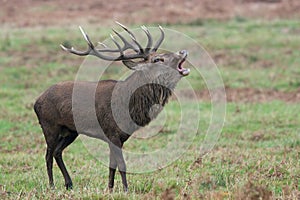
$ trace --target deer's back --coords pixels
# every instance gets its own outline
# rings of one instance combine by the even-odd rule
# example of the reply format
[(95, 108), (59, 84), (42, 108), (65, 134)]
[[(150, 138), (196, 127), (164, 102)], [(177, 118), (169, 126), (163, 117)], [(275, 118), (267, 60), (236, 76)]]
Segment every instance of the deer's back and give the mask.
[[(58, 83), (50, 87), (43, 93), (39, 96), (35, 103), (34, 108), (39, 120), (40, 124), (46, 123), (53, 126), (57, 125), (66, 127), (68, 129), (76, 131), (76, 128), (74, 122), (72, 107), (73, 93), (73, 88), (79, 94), (76, 94), (76, 101), (81, 102), (80, 98), (86, 98), (85, 94), (90, 94), (94, 93), (98, 105), (99, 103), (104, 108), (109, 107), (111, 96), (112, 91), (117, 81), (109, 80), (104, 81), (93, 82), (73, 82), (71, 81)], [(109, 112), (104, 110), (98, 112)], [(83, 114), (86, 110), (82, 110)]]

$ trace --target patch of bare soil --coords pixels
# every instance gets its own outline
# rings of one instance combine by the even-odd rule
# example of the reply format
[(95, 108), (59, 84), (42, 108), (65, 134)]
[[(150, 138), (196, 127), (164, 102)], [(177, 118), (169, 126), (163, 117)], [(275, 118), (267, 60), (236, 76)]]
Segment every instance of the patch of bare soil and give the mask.
[(176, 195), (175, 194), (174, 190), (171, 188), (167, 188), (161, 195), (161, 199), (164, 200), (174, 200)]
[(228, 88), (226, 90), (227, 100), (230, 102), (234, 102), (238, 101), (245, 102), (268, 102), (274, 100), (278, 100), (286, 102), (295, 103), (300, 102), (300, 89), (297, 90), (292, 92), (286, 92), (274, 90), (266, 89), (245, 88), (238, 89)]
[(239, 190), (235, 195), (235, 199), (240, 200), (248, 199), (249, 200), (254, 200), (258, 199), (271, 200), (272, 198), (272, 192), (268, 190), (265, 186), (260, 185), (256, 185), (249, 181), (246, 185)]
[[(289, 103), (299, 103), (300, 101), (300, 87), (298, 90), (289, 92), (285, 92), (276, 90), (268, 89), (244, 88), (227, 88), (229, 87), (225, 88), (227, 102), (233, 102), (254, 103), (262, 103), (277, 100)], [(196, 95), (199, 100), (207, 101), (211, 101), (212, 97), (208, 90), (198, 90), (200, 91), (195, 91)], [(180, 91), (184, 93), (184, 96), (190, 99), (194, 97), (194, 91)]]
[[(229, 66), (233, 66), (236, 68), (241, 68), (247, 66), (248, 70), (250, 68), (256, 69), (265, 68), (270, 68), (276, 66), (276, 61), (273, 57), (273, 59), (267, 59), (259, 57), (257, 56), (264, 53), (260, 52), (260, 48), (259, 47), (257, 48), (248, 48), (246, 51), (242, 52), (231, 52), (227, 50), (229, 49), (216, 50), (212, 53), (212, 57), (215, 62), (218, 66), (223, 66), (225, 67)], [(290, 49), (277, 49), (276, 51), (288, 56), (292, 53)]]
[(201, 19), (217, 19), (222, 20), (237, 17), (264, 18), (268, 19), (283, 18), (296, 18), (300, 17), (300, 0), (225, 0), (221, 1), (217, 0), (189, 0), (185, 1), (179, 0), (142, 0), (122, 1), (118, 0), (102, 1), (92, 0), (83, 2), (79, 0), (75, 0), (68, 2), (61, 0), (0, 0), (1, 4), (0, 11), (0, 24), (5, 25), (18, 27), (37, 26), (62, 25), (77, 25), (83, 23), (99, 24), (98, 26), (105, 24), (112, 23), (115, 19), (127, 24), (134, 23), (141, 23), (145, 24), (150, 23), (186, 23)]

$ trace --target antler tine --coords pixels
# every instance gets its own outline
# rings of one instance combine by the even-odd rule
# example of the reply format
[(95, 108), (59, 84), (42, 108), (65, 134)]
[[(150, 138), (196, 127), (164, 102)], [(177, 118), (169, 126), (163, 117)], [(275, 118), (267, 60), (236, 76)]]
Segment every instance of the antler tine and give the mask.
[(117, 21), (115, 21), (115, 23), (122, 27), (128, 34), (129, 32), (129, 36), (130, 35), (135, 39), (136, 39), (132, 32), (124, 25)]
[(135, 52), (139, 52), (139, 49), (135, 49), (137, 48), (135, 47), (131, 44), (119, 33), (113, 29), (112, 29), (115, 34), (121, 39), (124, 44), (123, 50), (126, 50), (130, 48), (134, 50)]
[(61, 44), (61, 48), (66, 51), (80, 56), (93, 55), (105, 60), (113, 61), (116, 60), (121, 60), (122, 58), (122, 56), (117, 57), (117, 58), (100, 54), (95, 48), (93, 43), (91, 41), (88, 36), (80, 26), (79, 27), (79, 28), (85, 40), (87, 41), (88, 45), (88, 49), (85, 51), (79, 51), (73, 48), (74, 47), (68, 48), (66, 47)]
[(163, 29), (159, 24), (159, 28), (161, 32), (161, 35), (159, 39), (156, 43), (151, 51), (152, 52), (156, 52), (159, 47), (163, 41), (164, 39), (164, 33)]
[(89, 38), (89, 37), (84, 31), (80, 25), (79, 28), (84, 38), (87, 42), (89, 46), (90, 46), (93, 50), (94, 46), (90, 39)]
[(124, 25), (116, 21), (115, 21), (118, 25), (122, 27), (129, 35), (134, 43), (138, 46), (140, 53), (143, 54), (144, 52), (143, 48), (142, 47), (137, 41), (133, 33)]
[(150, 49), (151, 51), (152, 44), (153, 42), (152, 37), (149, 31), (146, 27), (147, 26), (142, 25), (144, 26), (141, 26), (142, 30), (144, 31), (147, 36), (148, 40), (147, 46), (145, 50), (145, 53), (149, 53)]
[[(60, 45), (60, 46), (64, 51), (69, 52), (70, 52), (70, 49), (66, 47), (61, 44)], [(72, 46), (71, 48), (73, 48)]]
[(61, 44), (62, 45), (60, 45), (63, 50), (69, 52), (80, 56), (84, 56), (89, 55), (92, 50), (94, 47), (94, 46), (90, 40), (88, 36), (84, 31), (80, 25), (79, 28), (85, 40), (87, 41), (88, 45), (88, 49), (85, 51), (79, 51), (73, 48), (74, 47), (68, 48), (66, 47)]
[(113, 41), (117, 47), (119, 52), (120, 52), (120, 56), (123, 57), (124, 55), (124, 54), (123, 50), (114, 38), (112, 34), (110, 34), (110, 36)]
[(107, 45), (106, 45), (103, 43), (99, 42), (97, 43), (105, 48), (108, 48)]
[(88, 50), (84, 52), (78, 51), (72, 47), (70, 48), (68, 48), (64, 46), (61, 44), (60, 45), (60, 46), (63, 50), (68, 52), (71, 53), (81, 56), (84, 56), (89, 55), (90, 51), (90, 49), (88, 49)]

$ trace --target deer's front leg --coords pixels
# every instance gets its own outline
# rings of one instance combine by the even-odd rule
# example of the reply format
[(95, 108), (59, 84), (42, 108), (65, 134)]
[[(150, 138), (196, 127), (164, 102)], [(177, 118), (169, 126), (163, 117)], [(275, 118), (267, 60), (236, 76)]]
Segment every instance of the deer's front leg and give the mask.
[(116, 167), (117, 164), (119, 171), (121, 175), (123, 186), (124, 192), (128, 192), (128, 188), (126, 176), (126, 166), (123, 155), (122, 150), (122, 144), (121, 142), (117, 140), (118, 141), (111, 141), (114, 143), (110, 143), (110, 166), (109, 183), (109, 187), (112, 186), (111, 189), (113, 188), (114, 182), (114, 178)]

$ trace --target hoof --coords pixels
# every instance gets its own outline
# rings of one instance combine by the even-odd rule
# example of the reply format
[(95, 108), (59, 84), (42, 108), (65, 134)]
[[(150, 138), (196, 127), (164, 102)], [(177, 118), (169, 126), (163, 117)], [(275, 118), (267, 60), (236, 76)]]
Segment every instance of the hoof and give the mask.
[(50, 188), (51, 190), (55, 190), (55, 185), (54, 184), (50, 184)]
[(72, 190), (73, 189), (73, 185), (72, 182), (70, 183), (66, 183), (65, 186), (67, 190)]

